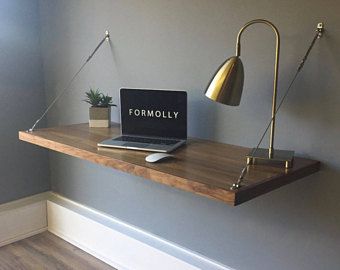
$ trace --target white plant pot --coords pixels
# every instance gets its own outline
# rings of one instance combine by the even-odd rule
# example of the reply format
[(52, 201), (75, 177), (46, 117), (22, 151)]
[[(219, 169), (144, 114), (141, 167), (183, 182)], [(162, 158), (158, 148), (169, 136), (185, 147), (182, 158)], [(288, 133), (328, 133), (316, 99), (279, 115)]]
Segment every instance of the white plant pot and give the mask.
[(111, 108), (110, 106), (108, 107), (90, 107), (89, 110), (89, 127), (105, 127), (107, 128), (111, 126)]

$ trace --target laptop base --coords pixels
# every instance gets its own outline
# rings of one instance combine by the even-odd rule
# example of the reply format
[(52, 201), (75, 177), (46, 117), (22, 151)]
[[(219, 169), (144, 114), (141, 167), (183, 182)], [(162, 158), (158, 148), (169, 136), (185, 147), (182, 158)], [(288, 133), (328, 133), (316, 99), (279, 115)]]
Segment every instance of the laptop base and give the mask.
[[(105, 140), (97, 144), (98, 147), (115, 148), (127, 149), (144, 151), (155, 152), (159, 152), (168, 153), (176, 149), (182, 145), (186, 143), (186, 140), (173, 140), (177, 142), (171, 145), (167, 144), (155, 144), (149, 143), (135, 142), (120, 140), (120, 138), (125, 136), (118, 136), (113, 138)], [(170, 139), (168, 140), (172, 140), (174, 139)], [(139, 137), (142, 138), (144, 137)]]

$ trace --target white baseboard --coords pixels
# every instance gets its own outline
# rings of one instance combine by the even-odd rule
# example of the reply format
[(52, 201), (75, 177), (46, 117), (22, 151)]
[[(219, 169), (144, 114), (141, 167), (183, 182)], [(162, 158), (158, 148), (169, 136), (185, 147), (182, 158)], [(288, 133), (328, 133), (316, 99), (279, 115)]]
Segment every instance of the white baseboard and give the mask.
[(47, 229), (52, 233), (58, 236), (117, 269), (122, 270), (196, 270), (200, 269), (209, 270), (232, 270), (231, 268), (195, 252), (178, 245), (106, 214), (73, 201), (52, 192), (47, 192), (0, 206), (0, 246), (17, 241), (41, 232)]
[(171, 270), (175, 269), (192, 270), (197, 270), (198, 268), (192, 266), (171, 256), (121, 233), (111, 229), (99, 223), (87, 218), (53, 202), (47, 201), (48, 217), (48, 230), (62, 238), (83, 249), (87, 252), (118, 269), (149, 270), (158, 269)]
[(48, 230), (116, 268), (122, 270), (171, 270), (195, 270), (199, 269), (210, 270), (233, 270), (224, 265), (202, 255), (171, 242), (106, 214), (73, 201), (59, 195), (51, 192), (47, 205), (48, 213)]
[(47, 193), (40, 194), (29, 197), (0, 205), (0, 247), (34, 235), (42, 232), (47, 230), (46, 201)]

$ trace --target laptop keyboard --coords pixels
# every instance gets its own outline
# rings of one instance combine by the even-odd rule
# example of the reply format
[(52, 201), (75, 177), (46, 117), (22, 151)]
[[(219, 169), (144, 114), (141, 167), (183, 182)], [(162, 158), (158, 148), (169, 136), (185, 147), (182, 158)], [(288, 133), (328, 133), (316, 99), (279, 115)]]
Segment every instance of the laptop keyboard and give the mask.
[(139, 143), (151, 144), (166, 145), (172, 145), (177, 143), (181, 141), (177, 140), (171, 139), (162, 139), (150, 138), (140, 137), (126, 136), (122, 136), (114, 139), (112, 140), (117, 141), (123, 141)]

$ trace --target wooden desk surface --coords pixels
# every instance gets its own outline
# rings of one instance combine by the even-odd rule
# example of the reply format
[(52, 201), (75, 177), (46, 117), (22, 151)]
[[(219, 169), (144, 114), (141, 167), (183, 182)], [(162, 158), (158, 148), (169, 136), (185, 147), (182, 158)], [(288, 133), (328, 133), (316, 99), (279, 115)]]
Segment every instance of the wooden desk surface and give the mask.
[(295, 157), (293, 168), (286, 170), (283, 166), (263, 165), (251, 165), (246, 175), (242, 187), (234, 192), (230, 190), (231, 185), (236, 182), (241, 170), (245, 164), (245, 156), (251, 149), (242, 147), (194, 138), (190, 138), (185, 146), (178, 149), (174, 152), (176, 158), (159, 163), (146, 163), (145, 158), (150, 152), (116, 149), (97, 148), (97, 143), (120, 133), (119, 125), (115, 124), (110, 128), (89, 128), (87, 124), (74, 124), (76, 125), (63, 126), (36, 130), (31, 133), (24, 131), (19, 131), (19, 138), (24, 141), (56, 151), (139, 176), (170, 186), (222, 201), (232, 205), (237, 205), (318, 171), (320, 167), (319, 161)]

